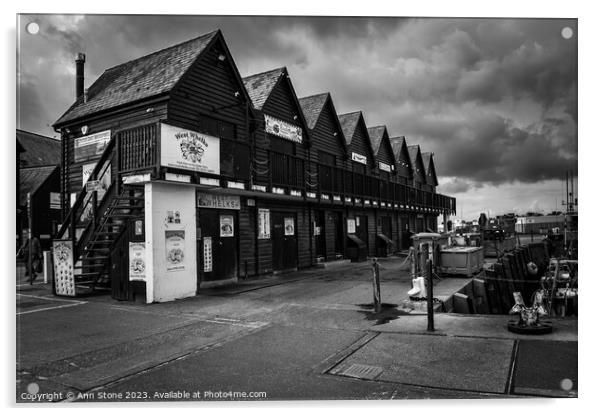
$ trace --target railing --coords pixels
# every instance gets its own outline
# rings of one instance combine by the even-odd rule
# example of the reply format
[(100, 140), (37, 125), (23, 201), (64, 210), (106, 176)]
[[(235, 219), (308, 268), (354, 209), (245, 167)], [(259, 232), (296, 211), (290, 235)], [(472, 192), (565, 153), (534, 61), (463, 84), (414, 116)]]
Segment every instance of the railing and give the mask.
[(271, 182), (273, 186), (289, 187), (299, 189), (305, 189), (305, 174), (304, 159), (300, 157), (276, 152), (270, 151), (270, 160)]

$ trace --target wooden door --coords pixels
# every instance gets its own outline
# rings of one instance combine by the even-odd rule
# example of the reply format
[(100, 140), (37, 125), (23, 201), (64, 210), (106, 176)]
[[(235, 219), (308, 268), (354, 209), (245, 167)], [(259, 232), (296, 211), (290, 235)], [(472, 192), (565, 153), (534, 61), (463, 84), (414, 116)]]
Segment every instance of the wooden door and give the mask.
[(343, 218), (341, 212), (333, 212), (334, 229), (335, 245), (335, 255), (337, 258), (343, 256), (344, 250), (344, 235)]
[(272, 228), (271, 232), (272, 238), (272, 258), (274, 271), (287, 270), (292, 269), (297, 267), (297, 234), (296, 213), (272, 212)]
[(360, 239), (366, 244), (366, 248), (368, 249), (368, 220), (367, 216), (363, 215), (355, 216), (356, 220), (356, 231), (355, 235)]
[(198, 275), (201, 281), (214, 281), (235, 278), (237, 275), (237, 253), (238, 215), (237, 211), (231, 210), (197, 209), (197, 253)]

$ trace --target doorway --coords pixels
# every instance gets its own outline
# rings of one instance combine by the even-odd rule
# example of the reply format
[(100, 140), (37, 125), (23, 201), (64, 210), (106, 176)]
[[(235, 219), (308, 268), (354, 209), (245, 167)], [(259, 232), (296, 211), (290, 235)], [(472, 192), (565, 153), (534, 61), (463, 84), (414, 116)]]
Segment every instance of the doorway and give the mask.
[(197, 279), (198, 283), (236, 278), (238, 273), (237, 266), (237, 253), (238, 215), (237, 211), (229, 210), (203, 209), (197, 209)]
[(272, 238), (272, 253), (273, 271), (281, 271), (296, 269), (298, 264), (297, 245), (297, 225), (295, 213), (279, 212), (272, 212), (272, 228), (271, 232)]

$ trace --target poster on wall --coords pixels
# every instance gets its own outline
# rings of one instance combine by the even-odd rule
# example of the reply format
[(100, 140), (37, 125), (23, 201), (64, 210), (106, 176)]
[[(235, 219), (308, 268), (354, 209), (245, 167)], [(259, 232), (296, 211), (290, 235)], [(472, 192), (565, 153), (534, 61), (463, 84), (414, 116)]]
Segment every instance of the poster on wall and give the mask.
[(203, 261), (204, 269), (203, 267), (204, 272), (212, 272), (212, 237), (204, 237), (203, 240)]
[(199, 172), (207, 173), (220, 174), (220, 140), (216, 137), (162, 123), (161, 126), (161, 165), (163, 166)]
[(145, 261), (145, 242), (129, 242), (129, 281), (144, 281), (146, 277), (145, 270), (146, 272)]
[(293, 235), (295, 234), (295, 230), (294, 219), (293, 217), (285, 217), (284, 220), (284, 235), (288, 236)]
[(50, 192), (49, 197), (50, 198), (49, 205), (50, 209), (61, 209), (61, 204), (60, 193), (52, 192)]
[(53, 241), (54, 274), (55, 280), (56, 294), (64, 296), (75, 296), (75, 285), (73, 271), (73, 245), (72, 241)]
[(348, 234), (354, 234), (356, 231), (356, 223), (355, 219), (347, 219), (347, 228)]
[(180, 271), (185, 270), (184, 262), (185, 252), (185, 230), (166, 230), (165, 233), (166, 261), (166, 267), (167, 271)]
[(232, 215), (220, 215), (220, 237), (233, 237), (234, 233), (234, 219)]
[(272, 134), (297, 143), (302, 143), (302, 131), (301, 127), (291, 124), (268, 115), (264, 115), (265, 119), (265, 129), (267, 133)]
[(86, 164), (82, 165), (82, 186), (85, 186), (90, 176), (96, 165), (96, 163), (88, 163), (90, 164)]
[(107, 144), (110, 140), (111, 136), (110, 130), (108, 130), (90, 135), (81, 137), (74, 140), (74, 162), (79, 162), (93, 158), (102, 154)]
[(270, 213), (269, 209), (258, 209), (258, 239), (270, 239)]

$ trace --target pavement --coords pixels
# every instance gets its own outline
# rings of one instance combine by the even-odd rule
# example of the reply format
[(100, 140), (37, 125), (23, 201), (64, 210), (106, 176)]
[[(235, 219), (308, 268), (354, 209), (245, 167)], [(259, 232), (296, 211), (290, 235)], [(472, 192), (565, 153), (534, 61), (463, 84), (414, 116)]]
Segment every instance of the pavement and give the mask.
[[(551, 334), (534, 336), (520, 335), (507, 331), (508, 316), (436, 313), (434, 332), (428, 332), (424, 308), (407, 308), (410, 278), (399, 257), (380, 259), (382, 312), (373, 313), (371, 271), (369, 262), (322, 269), (312, 269), (247, 281), (234, 286), (204, 291), (194, 298), (150, 305), (112, 300), (107, 294), (76, 299), (53, 297), (50, 286), (37, 281), (32, 285), (17, 282), (17, 402), (64, 401), (274, 400), (367, 399), (425, 399), (545, 397), (577, 397), (577, 318), (551, 319), (554, 329)], [(438, 297), (450, 296), (468, 279), (442, 279), (434, 289)]]

